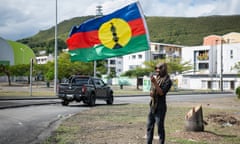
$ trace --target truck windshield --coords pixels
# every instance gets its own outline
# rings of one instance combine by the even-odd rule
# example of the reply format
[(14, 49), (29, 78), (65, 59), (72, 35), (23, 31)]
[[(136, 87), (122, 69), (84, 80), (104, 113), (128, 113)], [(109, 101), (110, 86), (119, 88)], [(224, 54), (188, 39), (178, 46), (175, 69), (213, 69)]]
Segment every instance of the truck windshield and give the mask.
[(81, 85), (88, 84), (88, 82), (89, 78), (76, 78), (72, 79), (72, 83), (71, 81), (72, 84)]

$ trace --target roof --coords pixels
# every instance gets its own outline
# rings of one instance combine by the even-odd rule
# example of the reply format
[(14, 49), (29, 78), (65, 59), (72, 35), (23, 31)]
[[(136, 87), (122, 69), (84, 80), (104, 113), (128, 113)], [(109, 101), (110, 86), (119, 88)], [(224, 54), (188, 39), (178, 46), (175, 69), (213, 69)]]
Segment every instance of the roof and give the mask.
[(32, 49), (26, 45), (21, 43), (9, 40), (6, 40), (2, 38), (0, 38), (0, 50), (1, 52), (0, 57), (0, 61), (9, 63), (9, 65), (25, 64), (29, 64), (31, 59), (34, 58), (35, 60), (35, 55)]

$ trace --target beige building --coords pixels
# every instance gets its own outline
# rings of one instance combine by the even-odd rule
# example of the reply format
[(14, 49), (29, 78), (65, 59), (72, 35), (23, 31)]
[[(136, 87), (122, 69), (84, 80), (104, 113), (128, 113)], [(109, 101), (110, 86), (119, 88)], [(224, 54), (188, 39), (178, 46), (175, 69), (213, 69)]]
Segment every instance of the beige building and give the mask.
[(222, 38), (224, 39), (225, 43), (240, 43), (240, 33), (234, 32), (230, 32), (230, 33), (223, 35)]
[(221, 44), (228, 43), (240, 43), (240, 33), (235, 32), (232, 32), (228, 33), (222, 36), (216, 35), (210, 35), (203, 38), (203, 45), (206, 46), (212, 46), (217, 45), (223, 43)]
[(220, 44), (222, 37), (218, 35), (210, 35), (203, 38), (203, 46), (208, 46)]

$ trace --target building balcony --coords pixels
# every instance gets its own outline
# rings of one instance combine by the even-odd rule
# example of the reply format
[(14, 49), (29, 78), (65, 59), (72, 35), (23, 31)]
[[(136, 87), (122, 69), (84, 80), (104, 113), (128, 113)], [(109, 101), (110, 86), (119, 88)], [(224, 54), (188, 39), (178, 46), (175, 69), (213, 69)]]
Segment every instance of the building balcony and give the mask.
[(200, 61), (204, 61), (209, 60), (209, 58), (208, 54), (205, 54), (197, 56), (197, 59)]

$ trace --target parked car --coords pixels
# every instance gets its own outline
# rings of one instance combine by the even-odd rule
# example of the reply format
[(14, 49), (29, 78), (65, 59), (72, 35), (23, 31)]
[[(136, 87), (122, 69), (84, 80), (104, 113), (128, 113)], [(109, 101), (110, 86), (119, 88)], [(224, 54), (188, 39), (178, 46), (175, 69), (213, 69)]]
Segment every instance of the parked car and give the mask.
[(79, 102), (83, 101), (82, 102), (89, 105), (90, 106), (94, 106), (96, 101), (96, 99), (101, 99), (106, 101), (106, 103), (110, 105), (113, 104), (114, 99), (113, 95), (113, 91), (110, 86), (105, 83), (104, 82), (102, 79), (89, 76), (75, 75), (73, 75), (63, 83), (60, 83), (58, 89), (58, 96), (61, 100), (62, 98), (62, 105), (67, 106), (69, 103), (70, 102), (74, 101)]

